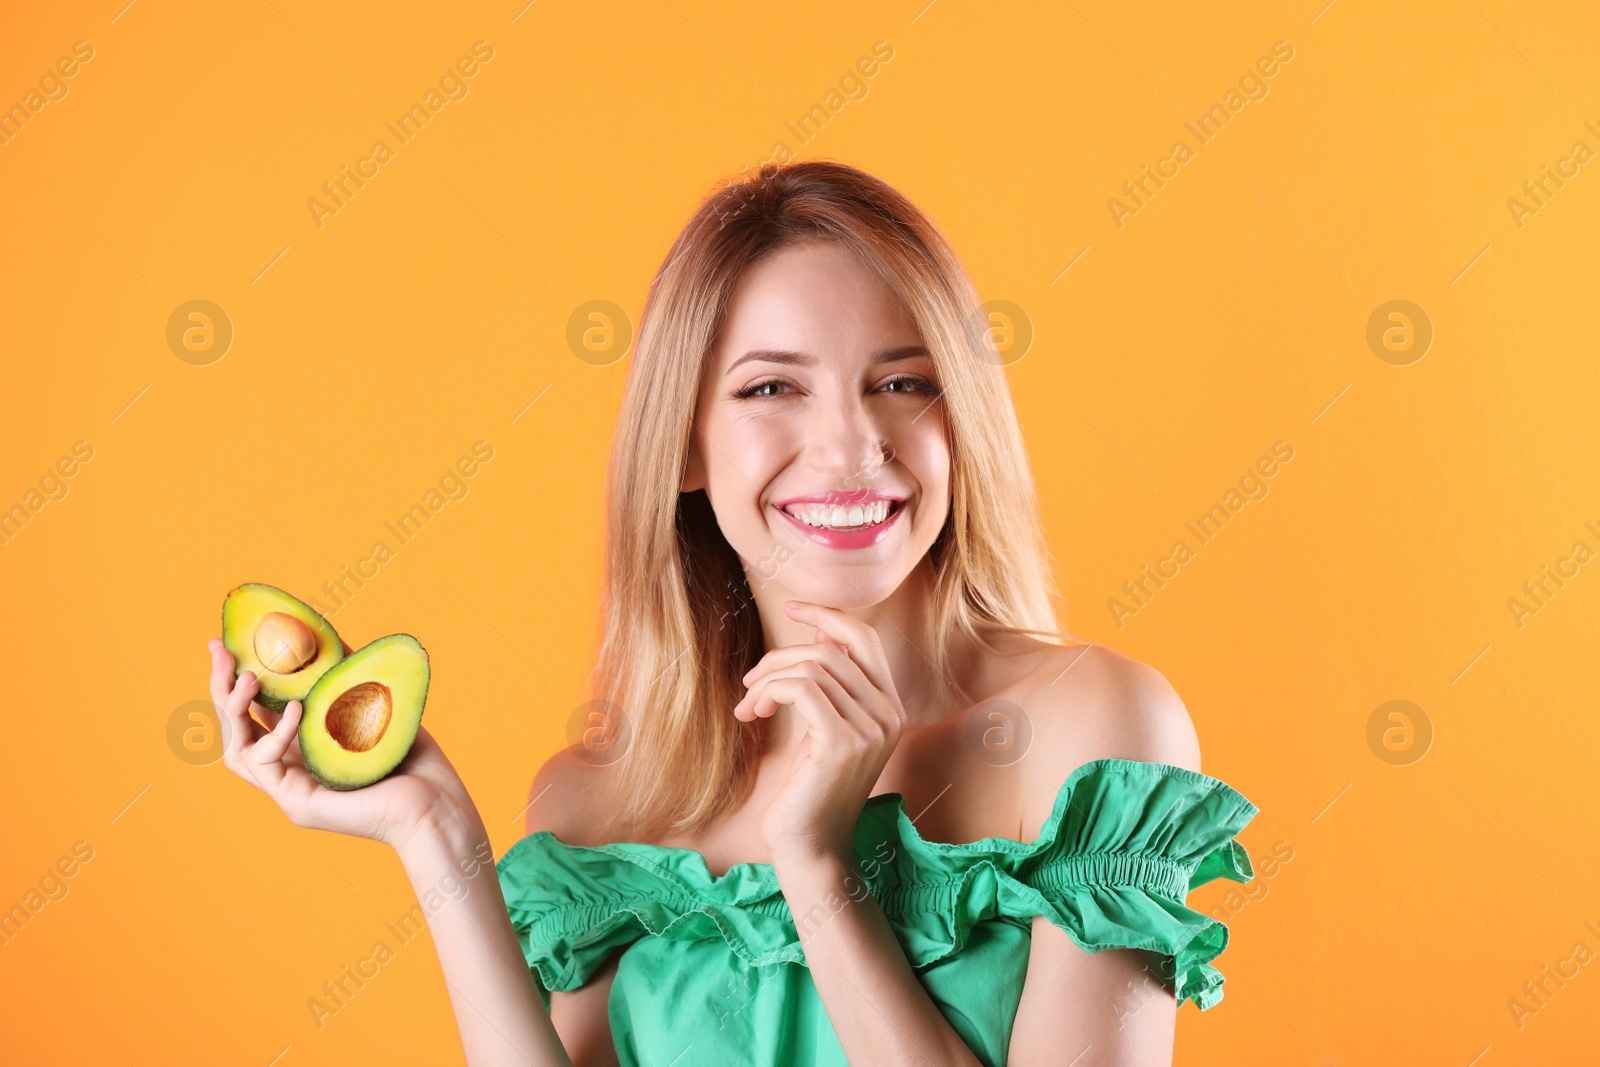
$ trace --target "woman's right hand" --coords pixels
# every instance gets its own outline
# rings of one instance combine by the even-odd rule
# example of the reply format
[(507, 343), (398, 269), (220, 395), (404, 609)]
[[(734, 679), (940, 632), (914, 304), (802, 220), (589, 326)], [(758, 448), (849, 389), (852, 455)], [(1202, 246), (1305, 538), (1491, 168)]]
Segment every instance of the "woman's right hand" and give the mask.
[[(222, 760), (229, 769), (262, 790), (298, 826), (348, 834), (380, 841), (399, 849), (431, 823), (448, 819), (477, 821), (478, 815), (461, 779), (431, 735), (419, 725), (417, 738), (405, 759), (390, 775), (371, 785), (347, 792), (324, 787), (305, 768), (298, 746), (298, 728), (303, 708), (300, 701), (291, 701), (281, 714), (252, 701), (259, 689), (258, 677), (247, 670), (234, 679), (235, 661), (219, 639), (212, 639), (208, 646), (212, 657), (211, 696), (224, 724), (225, 748)], [(265, 727), (252, 718), (252, 711), (266, 723)]]

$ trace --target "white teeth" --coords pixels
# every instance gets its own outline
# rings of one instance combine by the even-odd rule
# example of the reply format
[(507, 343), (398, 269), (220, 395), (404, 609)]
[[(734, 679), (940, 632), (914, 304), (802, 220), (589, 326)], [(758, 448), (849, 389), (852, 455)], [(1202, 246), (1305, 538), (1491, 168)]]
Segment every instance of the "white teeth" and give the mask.
[(878, 524), (886, 519), (891, 506), (888, 500), (877, 500), (867, 505), (833, 506), (818, 504), (794, 504), (785, 509), (788, 513), (808, 525), (816, 527), (847, 528)]

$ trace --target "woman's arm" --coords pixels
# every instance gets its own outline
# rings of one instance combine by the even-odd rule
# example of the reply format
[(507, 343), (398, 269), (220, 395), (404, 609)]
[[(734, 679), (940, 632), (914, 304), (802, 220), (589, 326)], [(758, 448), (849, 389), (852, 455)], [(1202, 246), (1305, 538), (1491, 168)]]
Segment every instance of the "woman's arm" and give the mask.
[(784, 705), (806, 722), (803, 750), (788, 780), (763, 815), (762, 832), (772, 854), (775, 873), (793, 915), (816, 989), (850, 1063), (965, 1067), (979, 1062), (924, 990), (874, 898), (854, 868), (854, 830), (867, 797), (903, 730), (905, 715), (875, 629), (839, 610), (792, 600), (785, 606), (791, 617), (817, 627), (818, 643), (771, 649), (744, 678), (750, 690), (733, 711), (738, 719), (769, 717)]
[[(1171, 1067), (1174, 1051), (1177, 1005), (1171, 990), (1172, 968), (1159, 953), (1130, 949), (1108, 949), (1089, 954), (1046, 918), (1034, 918), (1026, 979), (1009, 1044), (1008, 1065), (1027, 1067), (1070, 1063), (1075, 1067)], [(1110, 756), (1201, 769), (1199, 741), (1190, 715), (1169, 681), (1154, 668), (1098, 645), (1085, 652), (1063, 653), (1063, 665), (1073, 665), (1061, 684), (1043, 687), (1028, 703), (1034, 729), (1033, 743), (1022, 769), (1025, 841), (1035, 839), (1059, 792), (1061, 774), (1093, 757)]]
[[(526, 835), (547, 831), (570, 845), (598, 845), (606, 842), (594, 834), (594, 818), (598, 810), (590, 795), (604, 773), (611, 773), (611, 766), (591, 764), (575, 756), (572, 749), (558, 750), (542, 764), (529, 787), (525, 827)], [(620, 949), (594, 970), (578, 989), (550, 992), (550, 1013), (569, 1056), (583, 1067), (618, 1067), (619, 1062), (609, 1020), (609, 999), (621, 953)]]
[(494, 864), (480, 860), (488, 851), (488, 835), (475, 809), (467, 813), (446, 808), (426, 818), (411, 837), (395, 846), (420, 902), (442, 885), (463, 884), (467, 887), (429, 916), (428, 923), (452, 1003), (466, 1059), (472, 1067), (573, 1067), (538, 992), (509, 918)]
[(252, 671), (234, 677), (236, 662), (219, 639), (208, 643), (212, 661), (211, 694), (223, 723), (225, 766), (261, 790), (295, 825), (367, 838), (395, 847), (418, 895), (447, 982), (467, 1060), (474, 1067), (572, 1067), (534, 984), (504, 904), (486, 830), (461, 779), (429, 732), (421, 726), (407, 758), (387, 778), (360, 789), (339, 792), (321, 785), (307, 772), (296, 741), (303, 704), (293, 700), (280, 715), (252, 702), (260, 686)]
[(850, 859), (833, 855), (797, 861), (774, 860), (780, 885), (794, 915), (814, 985), (850, 1063), (938, 1067), (980, 1063), (934, 1003), (912, 969), (887, 920)]

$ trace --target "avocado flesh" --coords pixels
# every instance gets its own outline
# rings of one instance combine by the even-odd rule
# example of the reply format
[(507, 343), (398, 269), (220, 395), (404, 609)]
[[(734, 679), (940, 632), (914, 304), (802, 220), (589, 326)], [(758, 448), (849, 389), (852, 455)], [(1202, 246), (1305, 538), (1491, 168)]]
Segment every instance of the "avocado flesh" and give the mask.
[[(224, 602), (222, 616), (222, 640), (236, 661), (235, 677), (248, 670), (254, 672), (260, 681), (256, 702), (275, 711), (283, 711), (290, 701), (304, 699), (316, 681), (331, 667), (343, 659), (343, 643), (330, 623), (306, 604), (276, 587), (258, 583), (245, 583), (230, 592)], [(283, 614), (302, 623), (315, 638), (315, 654), (309, 662), (289, 673), (275, 673), (263, 663), (257, 648), (256, 631), (264, 618), (273, 613)]]
[(305, 699), (299, 734), (301, 757), (308, 772), (323, 785), (336, 790), (358, 789), (384, 778), (403, 761), (416, 739), (430, 678), (428, 653), (412, 635), (398, 634), (381, 638), (347, 656), (322, 675)]

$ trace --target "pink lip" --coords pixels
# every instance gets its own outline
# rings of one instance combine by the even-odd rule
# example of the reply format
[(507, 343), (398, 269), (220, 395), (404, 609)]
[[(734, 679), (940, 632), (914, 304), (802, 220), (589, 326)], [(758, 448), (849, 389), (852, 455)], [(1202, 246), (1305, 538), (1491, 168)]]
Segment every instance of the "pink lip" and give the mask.
[[(854, 531), (839, 531), (810, 526), (793, 516), (780, 505), (775, 509), (807, 538), (826, 547), (838, 549), (859, 549), (871, 547), (886, 537), (904, 509), (901, 499), (874, 493), (867, 496), (857, 495), (855, 499), (837, 500), (838, 505), (845, 506), (880, 499), (891, 500), (890, 512), (884, 521), (866, 529)], [(833, 504), (837, 502), (826, 494), (819, 494), (814, 497), (800, 497), (784, 502), (824, 503)], [(848, 497), (853, 494), (833, 494)]]
[(865, 505), (882, 499), (895, 503), (903, 501), (904, 497), (868, 489), (860, 489), (849, 491), (833, 490), (793, 497), (773, 502), (780, 510), (789, 505), (799, 503), (814, 503), (838, 506)]

